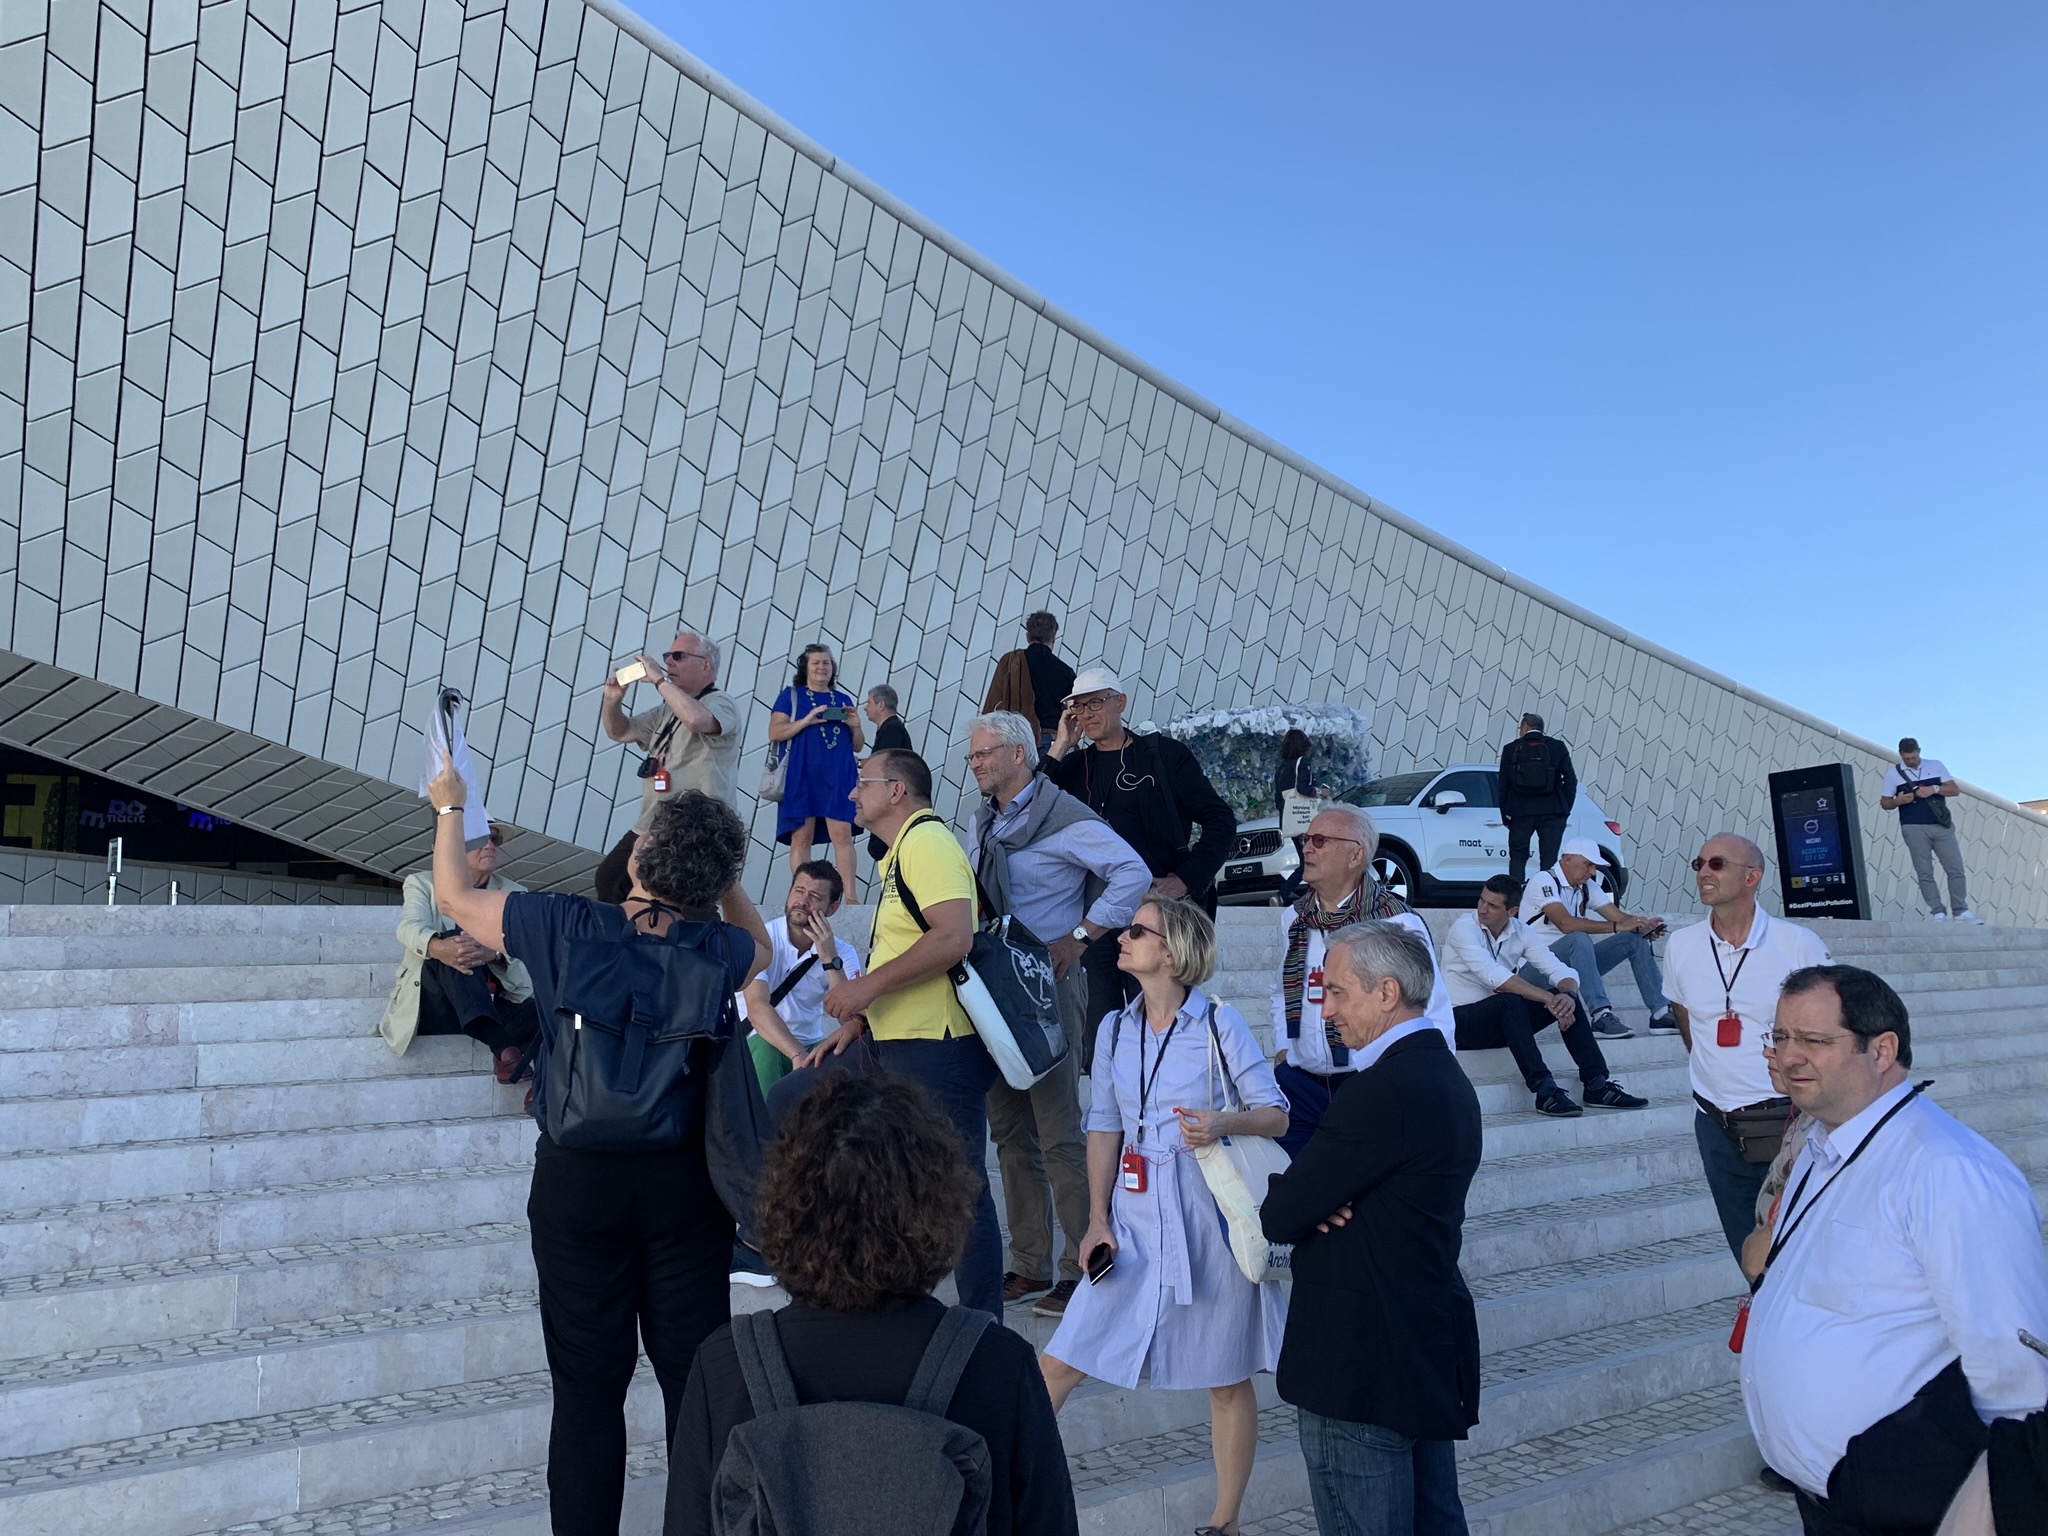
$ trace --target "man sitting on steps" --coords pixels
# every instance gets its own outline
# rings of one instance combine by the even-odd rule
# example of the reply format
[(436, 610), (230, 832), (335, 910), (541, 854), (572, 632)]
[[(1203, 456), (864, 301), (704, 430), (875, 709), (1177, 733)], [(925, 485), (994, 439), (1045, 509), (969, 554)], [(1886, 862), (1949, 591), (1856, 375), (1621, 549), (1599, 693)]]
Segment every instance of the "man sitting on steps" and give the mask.
[[(1484, 884), (1475, 912), (1463, 914), (1449, 931), (1442, 954), (1443, 977), (1453, 1006), (1459, 1051), (1507, 1047), (1521, 1072), (1541, 1114), (1574, 1117), (1583, 1111), (1557, 1083), (1534, 1040), (1537, 1033), (1554, 1022), (1579, 1069), (1585, 1103), (1604, 1107), (1639, 1108), (1648, 1103), (1613, 1081), (1578, 992), (1577, 974), (1542, 944), (1534, 941), (1510, 909), (1519, 892), (1511, 877), (1496, 874)], [(1547, 990), (1518, 974), (1526, 967), (1536, 969), (1556, 990)]]
[[(1544, 942), (1578, 975), (1594, 1033), (1611, 1039), (1631, 1038), (1635, 1033), (1613, 1014), (1603, 975), (1626, 959), (1631, 965), (1642, 1000), (1650, 1011), (1650, 1033), (1678, 1032), (1662, 992), (1662, 978), (1650, 945), (1666, 930), (1662, 920), (1623, 912), (1600, 870), (1609, 867), (1596, 842), (1586, 837), (1566, 840), (1557, 865), (1530, 880), (1521, 898), (1519, 915), (1534, 937)], [(1527, 980), (1540, 981), (1540, 973), (1525, 969)]]

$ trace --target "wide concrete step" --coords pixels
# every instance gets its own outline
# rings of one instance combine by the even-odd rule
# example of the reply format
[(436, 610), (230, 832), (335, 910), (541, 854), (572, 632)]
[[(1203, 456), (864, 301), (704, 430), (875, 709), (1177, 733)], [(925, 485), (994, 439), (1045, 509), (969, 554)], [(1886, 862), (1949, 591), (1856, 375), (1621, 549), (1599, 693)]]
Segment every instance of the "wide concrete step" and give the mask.
[(22, 971), (57, 971), (73, 969), (158, 970), (174, 976), (185, 970), (225, 967), (260, 968), (281, 965), (396, 962), (395, 925), (387, 925), (382, 932), (303, 932), (290, 934), (128, 935), (117, 940), (98, 936), (0, 937), (0, 976)]
[(489, 1072), (468, 1070), (440, 1074), (158, 1090), (144, 1093), (57, 1096), (0, 1100), (0, 1149), (39, 1151), (147, 1143), (213, 1136), (253, 1135), (327, 1127), (442, 1120), (519, 1112), (526, 1088), (500, 1085)]
[(311, 1319), (528, 1289), (534, 1285), (528, 1233), (524, 1222), (499, 1222), (441, 1231), (360, 1237), (134, 1264), (100, 1266), (0, 1279), (0, 1336), (10, 1357), (42, 1356)]
[[(530, 1369), (487, 1379), (240, 1417), (167, 1435), (147, 1434), (0, 1461), (0, 1527), (14, 1536), (73, 1536), (84, 1529), (119, 1530), (126, 1536), (188, 1536), (246, 1522), (306, 1514), (383, 1497), (424, 1484), (532, 1466), (545, 1459), (550, 1405), (547, 1374), (537, 1358)], [(644, 1368), (634, 1381), (626, 1406), (629, 1439), (659, 1445), (663, 1423), (659, 1390)]]
[(513, 1162), (532, 1149), (533, 1126), (514, 1118), (494, 1115), (417, 1124), (324, 1129), (255, 1136), (208, 1137), (115, 1147), (20, 1153), (0, 1158), (0, 1211), (21, 1214), (88, 1203), (305, 1184), (344, 1167), (366, 1175)]
[(47, 1208), (32, 1215), (0, 1217), (0, 1277), (40, 1276), (176, 1262), (365, 1238), (397, 1237), (520, 1220), (532, 1177), (530, 1157), (503, 1163), (482, 1163), (380, 1174), (356, 1173), (301, 1184)]
[(120, 1003), (92, 1006), (8, 1009), (0, 1015), (0, 1052), (90, 1049), (369, 1035), (375, 1032), (384, 1010), (387, 991), (352, 996), (248, 1001), (191, 1001), (179, 1003)]
[(35, 968), (9, 971), (6, 981), (11, 1009), (67, 1008), (219, 1000), (257, 1000), (288, 1004), (307, 998), (364, 997), (387, 995), (396, 973), (395, 942), (390, 960), (259, 965), (189, 966), (177, 968)]
[(97, 937), (120, 940), (142, 937), (182, 936), (201, 939), (221, 937), (377, 934), (393, 935), (399, 915), (396, 904), (351, 906), (270, 904), (239, 906), (213, 905), (107, 906), (81, 905), (0, 905), (0, 937), (11, 939), (47, 937)]
[(0, 1100), (256, 1084), (302, 1084), (364, 1079), (446, 1075), (462, 1071), (489, 1072), (491, 1064), (488, 1050), (464, 1036), (435, 1036), (415, 1040), (403, 1056), (395, 1054), (379, 1036), (285, 1040), (237, 1040), (200, 1044), (170, 1044), (147, 1048), (95, 1048), (0, 1053)]

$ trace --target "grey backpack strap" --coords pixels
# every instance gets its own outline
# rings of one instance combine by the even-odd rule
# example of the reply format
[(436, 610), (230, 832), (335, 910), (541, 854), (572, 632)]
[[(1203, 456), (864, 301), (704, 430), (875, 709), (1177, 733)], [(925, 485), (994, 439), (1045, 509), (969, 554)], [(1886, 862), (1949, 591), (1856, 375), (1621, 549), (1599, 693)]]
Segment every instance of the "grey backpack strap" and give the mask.
[(736, 1354), (756, 1418), (801, 1406), (772, 1312), (744, 1313), (732, 1319), (732, 1333)]
[(944, 1418), (961, 1377), (984, 1331), (993, 1320), (985, 1311), (955, 1306), (946, 1311), (924, 1354), (904, 1404), (908, 1408)]

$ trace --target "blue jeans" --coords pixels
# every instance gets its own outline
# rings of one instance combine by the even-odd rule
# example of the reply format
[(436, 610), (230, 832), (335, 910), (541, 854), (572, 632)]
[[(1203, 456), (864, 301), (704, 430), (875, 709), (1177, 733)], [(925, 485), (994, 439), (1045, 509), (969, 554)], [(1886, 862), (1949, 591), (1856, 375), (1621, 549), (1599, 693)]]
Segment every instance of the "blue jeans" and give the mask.
[(1001, 1233), (987, 1174), (987, 1096), (998, 1074), (985, 1046), (977, 1036), (969, 1035), (946, 1040), (876, 1041), (876, 1052), (882, 1069), (909, 1078), (924, 1088), (961, 1136), (977, 1185), (974, 1218), (954, 1277), (961, 1305), (990, 1312), (999, 1322), (1003, 1318)]
[(1638, 933), (1620, 933), (1594, 941), (1587, 933), (1573, 933), (1562, 936), (1551, 945), (1553, 952), (1578, 973), (1580, 989), (1588, 1008), (1596, 1012), (1611, 1005), (1603, 980), (1604, 974), (1626, 960), (1631, 966), (1639, 993), (1652, 1015), (1662, 1012), (1668, 1005), (1661, 988), (1662, 977), (1650, 942)]
[(1756, 1203), (1771, 1164), (1747, 1162), (1717, 1123), (1695, 1110), (1695, 1135), (1704, 1171), (1730, 1251), (1740, 1263), (1741, 1247), (1757, 1226)]
[(1466, 1536), (1468, 1528), (1458, 1491), (1454, 1442), (1415, 1440), (1379, 1426), (1329, 1418), (1301, 1408), (1298, 1432), (1321, 1536)]

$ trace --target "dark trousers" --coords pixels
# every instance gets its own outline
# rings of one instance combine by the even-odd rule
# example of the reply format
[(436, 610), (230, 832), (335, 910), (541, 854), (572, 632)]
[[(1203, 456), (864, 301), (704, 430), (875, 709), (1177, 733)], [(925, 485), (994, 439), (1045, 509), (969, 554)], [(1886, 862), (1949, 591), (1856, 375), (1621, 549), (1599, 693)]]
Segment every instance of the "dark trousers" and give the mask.
[(1380, 1426), (1330, 1418), (1302, 1409), (1299, 1413), (1299, 1438), (1321, 1536), (1464, 1536), (1468, 1529), (1459, 1493), (1454, 1442), (1415, 1440)]
[[(1454, 1008), (1456, 1044), (1459, 1051), (1507, 1048), (1532, 1094), (1557, 1086), (1534, 1036), (1556, 1022), (1546, 1008), (1536, 1001), (1511, 994), (1497, 993), (1479, 1002)], [(1609, 1080), (1609, 1070), (1583, 1004), (1575, 1001), (1576, 1023), (1560, 1033), (1587, 1090), (1597, 1087)]]
[(1509, 850), (1509, 877), (1519, 883), (1525, 880), (1532, 833), (1536, 838), (1541, 869), (1548, 870), (1556, 864), (1568, 821), (1568, 815), (1504, 818)]
[(629, 856), (637, 840), (637, 834), (629, 830), (600, 863), (594, 875), (594, 894), (599, 901), (615, 904), (623, 902), (630, 894), (631, 882), (628, 867)]
[(1695, 1134), (1703, 1168), (1730, 1250), (1739, 1263), (1742, 1245), (1756, 1227), (1756, 1202), (1770, 1167), (1769, 1163), (1748, 1163), (1716, 1122), (1696, 1110)]
[(1289, 1101), (1289, 1129), (1279, 1142), (1292, 1158), (1297, 1157), (1320, 1124), (1334, 1093), (1344, 1080), (1341, 1075), (1325, 1076), (1308, 1072), (1287, 1061), (1274, 1066), (1276, 1081)]
[(914, 1080), (927, 1091), (961, 1137), (977, 1186), (973, 1222), (954, 1276), (960, 1305), (987, 1311), (1000, 1321), (1003, 1315), (1002, 1288), (1003, 1257), (1001, 1232), (987, 1173), (988, 1144), (987, 1095), (998, 1074), (986, 1047), (976, 1035), (948, 1039), (880, 1041), (875, 1046), (881, 1069)]
[(1091, 1072), (1096, 1035), (1101, 1020), (1106, 1014), (1119, 1010), (1138, 996), (1139, 988), (1135, 980), (1117, 968), (1121, 929), (1105, 934), (1090, 942), (1083, 953), (1082, 962), (1087, 982), (1086, 1010), (1081, 1036), (1080, 1072), (1084, 1076)]
[(663, 1393), (669, 1444), (689, 1370), (702, 1339), (729, 1319), (728, 1278), (734, 1228), (709, 1179), (701, 1141), (672, 1151), (607, 1155), (564, 1148), (540, 1137), (528, 1209), (545, 1347), (553, 1391), (548, 1470), (552, 1529), (559, 1536), (618, 1536), (628, 1447), (624, 1403), (643, 1344)]
[(467, 1034), (484, 1044), (495, 1054), (509, 1047), (523, 1048), (531, 1042), (538, 1028), (538, 1012), (532, 999), (514, 1003), (492, 993), (483, 968), (467, 974), (430, 957), (422, 966), (418, 1035)]

